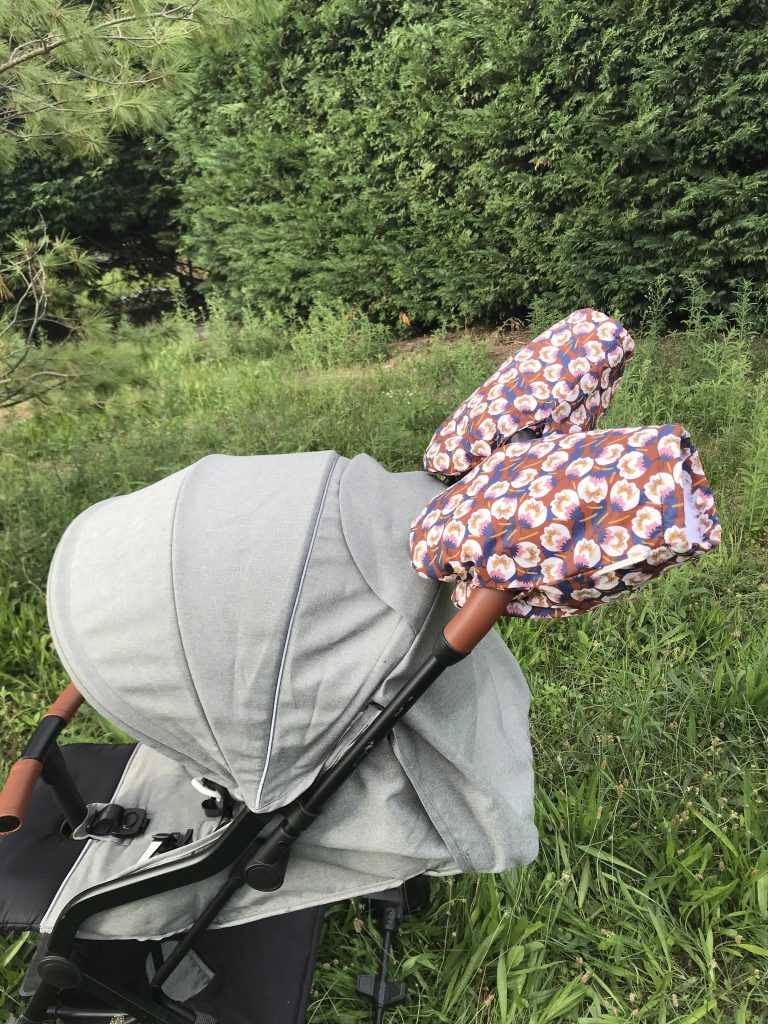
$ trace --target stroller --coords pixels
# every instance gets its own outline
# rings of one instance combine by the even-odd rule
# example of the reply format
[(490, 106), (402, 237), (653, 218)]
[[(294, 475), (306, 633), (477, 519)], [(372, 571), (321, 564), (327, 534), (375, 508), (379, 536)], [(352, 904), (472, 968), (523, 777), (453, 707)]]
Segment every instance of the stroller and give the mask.
[[(422, 472), (390, 474), (364, 454), (350, 460), (329, 452), (247, 457), (211, 456), (145, 489), (98, 503), (75, 519), (58, 545), (48, 580), (49, 622), (57, 650), (73, 682), (49, 709), (7, 779), (0, 810), (0, 928), (40, 930), (42, 940), (19, 994), (27, 1003), (19, 1024), (43, 1024), (48, 1020), (299, 1024), (305, 1017), (324, 909), (332, 901), (368, 894), (383, 911), (383, 969), (358, 979), (358, 991), (373, 1003), (375, 1021), (405, 996), (403, 986), (386, 980), (386, 956), (399, 919), (424, 875), (500, 871), (532, 861), (537, 851), (527, 685), (493, 626), (502, 615), (569, 615), (613, 598), (718, 542), (715, 509), (694, 449), (680, 429), (591, 431), (614, 391), (632, 341), (619, 323), (584, 309), (556, 325), (498, 370), (434, 435)], [(56, 743), (83, 699), (137, 742), (113, 745)], [(541, 518), (538, 506), (560, 472), (571, 483)], [(599, 498), (614, 517), (633, 515), (631, 530), (599, 513)], [(631, 505), (628, 477), (643, 485)], [(445, 579), (457, 581), (453, 610)]]

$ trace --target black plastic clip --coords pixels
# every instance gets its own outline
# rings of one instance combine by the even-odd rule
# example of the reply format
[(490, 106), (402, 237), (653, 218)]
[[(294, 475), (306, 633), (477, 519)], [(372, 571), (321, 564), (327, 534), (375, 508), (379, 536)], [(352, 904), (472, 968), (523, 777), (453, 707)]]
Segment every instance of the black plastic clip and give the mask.
[(207, 778), (193, 779), (193, 786), (205, 797), (201, 805), (207, 817), (218, 819), (224, 823), (232, 819), (234, 810), (234, 799), (227, 788)]
[(356, 992), (362, 997), (369, 999), (377, 1010), (384, 1010), (389, 1009), (404, 1002), (407, 997), (407, 990), (405, 981), (398, 981), (384, 980), (377, 975), (366, 974), (357, 976), (356, 983)]
[(382, 1024), (386, 1011), (406, 1000), (407, 994), (406, 981), (390, 981), (387, 976), (392, 942), (399, 929), (402, 920), (405, 897), (404, 890), (401, 888), (381, 891), (367, 898), (382, 933), (381, 965), (378, 975), (370, 974), (359, 975), (356, 980), (356, 990), (359, 995), (369, 1000), (373, 1005), (373, 1024)]
[(90, 808), (88, 815), (81, 828), (84, 833), (97, 837), (131, 838), (143, 834), (149, 822), (149, 817), (143, 808), (124, 808), (117, 804), (108, 804), (104, 806)]
[(187, 829), (184, 833), (178, 832), (154, 834), (152, 838), (154, 842), (158, 844), (153, 853), (164, 853), (187, 845), (192, 841), (193, 829)]
[(157, 855), (165, 853), (186, 846), (192, 841), (194, 831), (190, 828), (183, 832), (157, 833), (152, 836), (152, 841), (138, 863), (142, 863)]

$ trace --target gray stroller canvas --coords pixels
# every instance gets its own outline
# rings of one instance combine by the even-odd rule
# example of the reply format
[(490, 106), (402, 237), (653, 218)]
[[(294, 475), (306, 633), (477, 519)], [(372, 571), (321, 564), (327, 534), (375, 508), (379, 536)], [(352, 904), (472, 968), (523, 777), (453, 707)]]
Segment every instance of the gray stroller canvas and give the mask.
[[(447, 589), (417, 576), (409, 565), (408, 534), (411, 521), (442, 485), (423, 473), (390, 474), (364, 454), (350, 460), (329, 452), (253, 457), (210, 456), (147, 488), (97, 504), (74, 521), (60, 543), (49, 576), (49, 616), (54, 642), (73, 681), (91, 705), (140, 743), (115, 796), (123, 804), (145, 806), (153, 817), (152, 832), (193, 828), (193, 843), (151, 860), (181, 861), (217, 837), (190, 780), (201, 775), (225, 787), (252, 812), (279, 809), (301, 794), (344, 750), (423, 660), (453, 613)], [(531, 861), (536, 853), (527, 688), (515, 660), (497, 635), (491, 632), (468, 659), (448, 669), (344, 785), (292, 853), (283, 888), (273, 894), (242, 889), (216, 919), (216, 926), (231, 925), (397, 884), (418, 874), (502, 870)], [(221, 879), (215, 879), (97, 916), (81, 931), (85, 937), (160, 937), (188, 928)], [(149, 835), (134, 841), (89, 839), (41, 925), (49, 931), (71, 896), (105, 879), (144, 871)]]

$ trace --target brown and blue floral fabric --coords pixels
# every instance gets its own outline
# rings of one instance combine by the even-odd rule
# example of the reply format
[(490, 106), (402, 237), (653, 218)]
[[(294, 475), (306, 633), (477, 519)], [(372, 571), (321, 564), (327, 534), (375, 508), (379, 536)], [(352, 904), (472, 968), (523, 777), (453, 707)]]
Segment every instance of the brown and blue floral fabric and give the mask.
[(633, 352), (634, 342), (621, 323), (594, 309), (580, 309), (562, 319), (510, 358), (484, 383), (437, 430), (424, 456), (424, 469), (445, 480), (457, 480), (523, 429), (543, 437), (553, 433), (581, 432), (593, 429), (614, 395), (627, 360)]
[(472, 588), (478, 585), (510, 591), (509, 615), (527, 617), (558, 617), (582, 612), (611, 601), (690, 558), (708, 552), (719, 542), (720, 530), (714, 500), (696, 450), (687, 432), (678, 424), (592, 431), (549, 436), (535, 441), (512, 442), (491, 453), (458, 481), (434, 497), (411, 526), (412, 565), (421, 575), (438, 580), (457, 580), (453, 601), (461, 607)]

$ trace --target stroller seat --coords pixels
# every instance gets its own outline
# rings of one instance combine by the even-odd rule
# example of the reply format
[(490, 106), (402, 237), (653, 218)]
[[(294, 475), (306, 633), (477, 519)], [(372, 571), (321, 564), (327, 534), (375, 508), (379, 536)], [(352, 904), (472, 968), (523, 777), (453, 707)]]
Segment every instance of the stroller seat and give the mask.
[[(194, 957), (167, 988), (195, 1012), (232, 1024), (300, 1024), (305, 1018), (325, 909), (321, 906), (202, 934), (194, 944)], [(65, 816), (50, 788), (39, 782), (32, 792), (23, 829), (0, 838), (0, 931), (39, 930), (46, 913), (83, 853), (84, 844), (69, 837)], [(108, 986), (130, 991), (143, 999), (151, 999), (148, 969), (154, 943), (137, 939), (106, 941), (78, 938), (75, 953), (78, 963)], [(87, 803), (108, 804), (114, 799), (128, 764), (138, 748), (133, 744), (71, 743), (60, 748), (69, 774)], [(84, 991), (69, 990), (65, 1004), (58, 1008), (61, 1020), (76, 1019), (75, 1014), (103, 1014), (103, 1021), (118, 1013), (119, 1007), (111, 1007)], [(47, 938), (43, 936), (18, 993), (21, 998), (29, 998), (41, 983), (37, 968), (47, 951)]]
[[(82, 852), (82, 844), (67, 837), (65, 816), (50, 789), (42, 784), (34, 788), (23, 829), (0, 838), (0, 930), (39, 930), (42, 921), (57, 892)], [(63, 757), (73, 781), (87, 803), (108, 803), (135, 748), (134, 744), (85, 744), (75, 743), (62, 747)]]
[[(296, 842), (282, 888), (277, 892), (260, 892), (245, 888), (233, 894), (214, 919), (218, 930), (397, 886), (405, 877), (419, 874), (428, 855), (432, 866), (439, 867), (445, 862), (445, 848), (434, 829), (427, 827), (414, 812), (415, 798), (407, 800), (407, 780), (376, 751), (350, 782), (348, 796), (380, 810), (363, 831), (356, 831), (345, 823), (346, 808), (332, 803), (314, 830)], [(127, 883), (158, 868), (170, 869), (211, 848), (228, 826), (225, 820), (203, 807), (204, 797), (192, 784), (186, 768), (140, 743), (133, 751), (126, 770), (110, 799), (117, 807), (142, 809), (150, 819), (146, 830), (130, 839), (98, 838), (86, 842), (68, 841), (81, 852), (51, 897), (40, 924), (43, 933), (50, 932), (70, 901), (95, 886)], [(223, 881), (218, 873), (195, 884), (119, 906), (112, 911), (94, 915), (79, 928), (79, 937), (96, 940), (142, 939), (159, 941), (190, 929)], [(376, 798), (376, 789), (387, 776), (398, 795), (398, 807), (390, 812)], [(157, 844), (156, 836), (185, 836), (185, 843), (147, 856)], [(26, 828), (3, 841), (11, 843), (25, 832)], [(233, 815), (242, 809), (241, 801), (234, 801)], [(390, 850), (381, 852), (386, 842)]]

